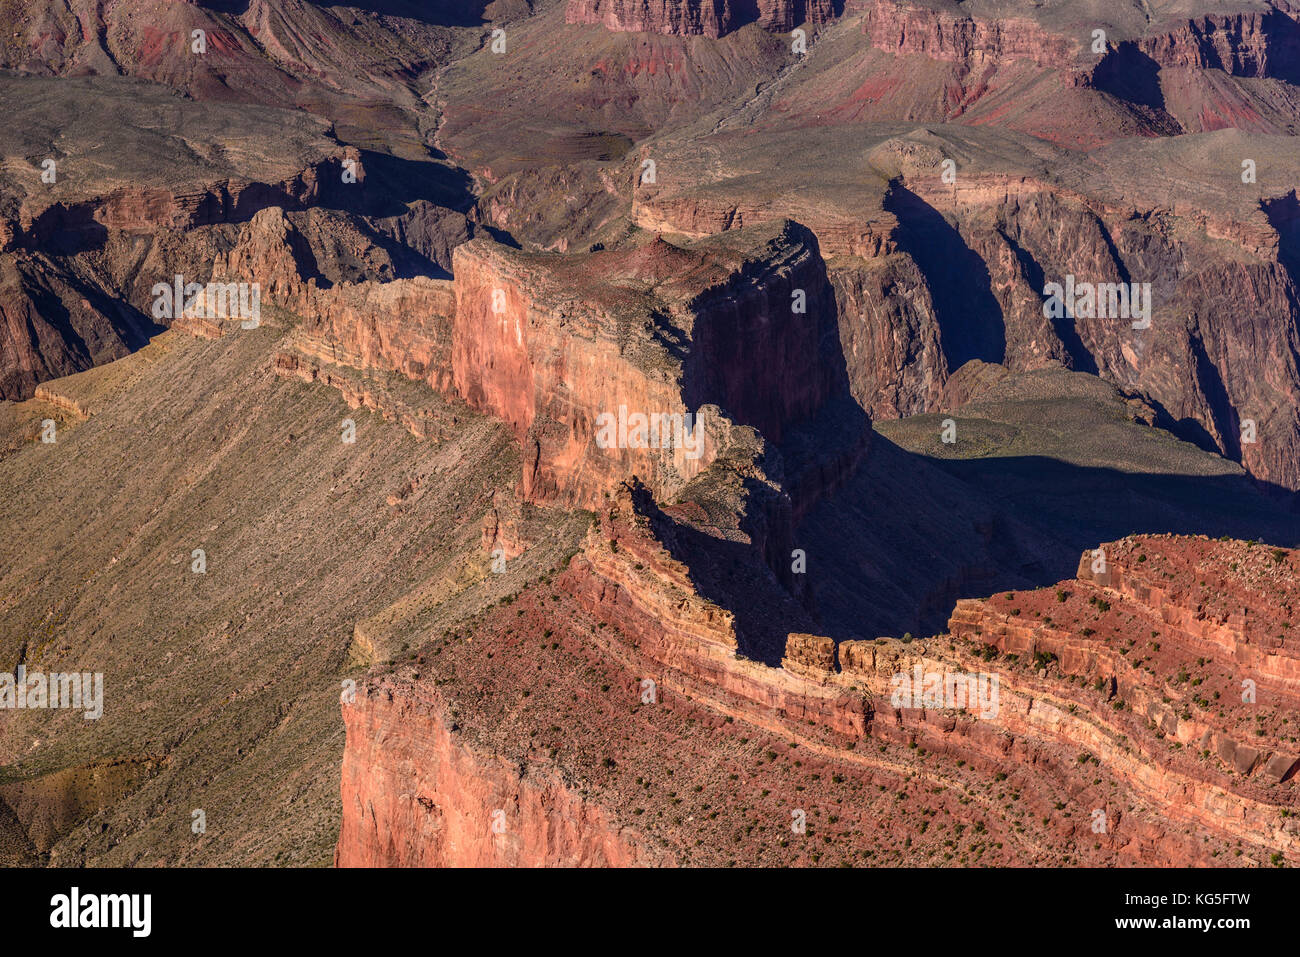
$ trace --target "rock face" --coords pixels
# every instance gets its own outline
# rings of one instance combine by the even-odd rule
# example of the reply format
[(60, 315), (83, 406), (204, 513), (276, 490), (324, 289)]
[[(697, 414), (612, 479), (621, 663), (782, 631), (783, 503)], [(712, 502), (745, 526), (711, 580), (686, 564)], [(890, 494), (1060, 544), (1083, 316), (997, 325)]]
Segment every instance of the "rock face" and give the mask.
[(365, 283), (320, 289), (311, 284), (299, 288), (297, 295), (284, 299), (284, 307), (311, 319), (301, 327), (295, 344), (306, 353), (324, 362), (344, 364), (360, 370), (386, 369), (426, 383), (435, 390), (445, 392), (450, 388), (450, 316), (454, 311), (454, 293), (450, 282), (416, 277), (381, 284)]
[[(763, 855), (745, 838), (744, 821), (779, 829), (796, 809), (833, 838), (832, 860), (908, 859), (895, 831), (916, 808), (905, 808), (892, 833), (854, 827), (871, 814), (877, 785), (923, 767), (927, 781), (953, 781), (978, 768), (977, 781), (997, 771), (1007, 812), (993, 793), (962, 809), (922, 801), (921, 816), (960, 822), (984, 837), (957, 843), (967, 861), (1012, 858), (1100, 864), (1210, 864), (1234, 847), (1255, 858), (1300, 858), (1300, 835), (1283, 809), (1295, 808), (1299, 749), (1282, 718), (1293, 710), (1297, 684), (1295, 659), (1265, 636), (1283, 622), (1268, 609), (1286, 607), (1286, 593), (1251, 611), (1255, 625), (1231, 615), (1233, 604), (1288, 580), (1293, 554), (1237, 543), (1173, 537), (1139, 538), (1104, 545), (1110, 578), (1093, 573), (1089, 552), (1080, 579), (1047, 589), (959, 603), (948, 635), (921, 642), (834, 640), (806, 633), (790, 634), (780, 670), (736, 657), (732, 619), (700, 599), (664, 549), (664, 529), (625, 491), (557, 582), (560, 605), (522, 595), (515, 610), (485, 619), (472, 638), (436, 641), (415, 666), (436, 661), (446, 692), (410, 671), (372, 685), (348, 716), (344, 825), (336, 860), (339, 865), (493, 863), (645, 863), (644, 846), (663, 847), (663, 862), (706, 863), (730, 854), (787, 862), (818, 860), (813, 844), (795, 840)], [(528, 635), (545, 622), (560, 640), (542, 653), (563, 674), (592, 671), (603, 684), (579, 704), (560, 704), (543, 688), (538, 704), (476, 684), (485, 649), (500, 650), (525, 675), (537, 643), (510, 637), (521, 618)], [(762, 782), (763, 799), (715, 804), (700, 826), (667, 814), (690, 783), (731, 766), (741, 771), (739, 789)], [(534, 741), (502, 786), (498, 773), (466, 758), (488, 735), (498, 741)], [(538, 810), (527, 792), (560, 774), (583, 781), (550, 798), (586, 830), (579, 837)], [(1197, 593), (1146, 584), (1182, 580), (1187, 566), (1195, 566), (1222, 603), (1207, 606)], [(772, 758), (759, 775), (724, 757), (754, 737)], [(404, 719), (415, 707), (454, 709), (457, 728), (449, 733), (447, 719)], [(808, 775), (845, 785), (811, 794), (793, 784)], [(711, 737), (707, 746), (675, 723), (682, 709)], [(618, 708), (635, 701), (635, 744)], [(574, 746), (548, 749), (556, 720)], [(492, 837), (493, 802), (502, 804), (501, 835)], [(929, 837), (909, 828), (909, 848), (926, 848)], [(471, 784), (449, 762), (480, 767)], [(810, 768), (789, 761), (813, 743)], [(1258, 698), (1238, 704), (1248, 676)], [(709, 808), (708, 791), (680, 809)], [(503, 706), (511, 714), (508, 733), (496, 728)], [(695, 840), (705, 835), (741, 834), (737, 840)]]
[[(681, 247), (657, 239), (637, 248), (577, 256), (526, 254), (481, 238), (455, 248), (455, 281), (417, 279), (325, 286), (301, 277), (312, 254), (296, 228), (277, 210), (265, 210), (250, 223), (233, 249), (213, 264), (216, 278), (260, 276), (268, 303), (305, 319), (295, 332), (294, 349), (309, 362), (394, 372), (456, 396), (509, 424), (523, 451), (522, 491), (527, 500), (593, 507), (621, 482), (636, 477), (660, 497), (671, 497), (716, 461), (751, 443), (742, 430), (755, 429), (774, 444), (793, 443), (788, 478), (804, 506), (843, 478), (865, 446), (868, 419), (848, 412), (848, 382), (836, 340), (835, 303), (815, 238), (796, 224), (780, 223)], [(818, 450), (803, 435), (823, 415), (839, 416), (845, 434)], [(759, 374), (770, 384), (759, 391), (751, 387)], [(283, 368), (297, 371), (302, 363), (292, 359)]]
[(932, 59), (958, 62), (976, 68), (1017, 59), (1027, 59), (1039, 65), (1057, 64), (1072, 58), (1079, 44), (1063, 36), (1052, 33), (1034, 20), (1026, 18), (985, 19), (927, 6), (896, 3), (892, 0), (875, 0), (865, 6), (863, 29), (874, 47), (894, 54), (921, 55)]
[(1300, 35), (1295, 26), (1296, 12), (1287, 5), (1279, 4), (1268, 9), (1259, 9), (1230, 13), (1211, 13), (1168, 26), (1167, 31), (1140, 39), (1136, 44), (1142, 52), (1164, 68), (1220, 69), (1234, 76), (1266, 78), (1271, 77), (1294, 81), (1296, 57), (1300, 55)]
[(370, 749), (345, 753), (342, 776), (343, 804), (353, 812), (345, 815), (335, 859), (337, 866), (440, 867), (636, 866), (665, 863), (663, 854), (633, 831), (621, 828), (603, 811), (566, 786), (560, 777), (509, 766), (495, 752), (466, 744), (440, 700), (411, 696), (409, 688), (398, 687), (370, 689), (343, 712), (350, 739), (372, 742)]
[[(790, 428), (811, 418), (847, 385), (836, 363), (832, 295), (814, 238), (792, 223), (771, 228), (736, 235), (736, 242), (707, 242), (683, 248), (658, 240), (626, 251), (564, 257), (523, 255), (480, 239), (457, 248), (454, 258), (456, 307), (451, 364), (458, 394), (473, 406), (507, 421), (525, 450), (524, 490), (528, 498), (593, 506), (620, 481), (637, 476), (659, 495), (670, 495), (701, 472), (729, 445), (730, 423), (751, 426), (778, 444)], [(750, 386), (760, 371), (770, 385), (759, 391)], [(682, 434), (690, 419), (699, 413), (699, 431)], [(719, 406), (724, 417), (701, 409)]]
[[(1284, 856), (1295, 852), (1297, 838), (1279, 822), (1274, 800), (1294, 787), (1300, 752), (1284, 716), (1295, 709), (1300, 676), (1293, 639), (1289, 638), (1294, 553), (1251, 544), (1168, 537), (1126, 539), (1083, 555), (1078, 584), (1063, 583), (1053, 593), (1045, 592), (958, 603), (951, 626), (954, 635), (972, 637), (1006, 654), (1034, 658), (1034, 666), (1095, 688), (1111, 703), (1113, 732), (1127, 734), (1133, 754), (1115, 756), (1141, 792), (1171, 803), (1178, 818), (1265, 844), (1276, 843)], [(1145, 839), (1137, 854), (1154, 851)]]
[(655, 33), (683, 36), (700, 35), (717, 38), (754, 21), (769, 30), (788, 31), (802, 23), (816, 25), (830, 21), (836, 16), (832, 0), (683, 0), (568, 0), (565, 16), (569, 24), (599, 24), (610, 30)]
[(306, 357), (363, 371), (371, 369), (396, 372), (408, 378), (423, 381), (436, 391), (445, 392), (450, 387), (451, 318), (456, 308), (452, 282), (423, 277), (382, 282), (339, 283), (319, 286), (314, 273), (313, 251), (304, 237), (277, 207), (260, 212), (242, 233), (238, 244), (214, 262), (213, 275), (216, 281), (256, 276), (268, 303), (303, 318), (294, 335), (293, 346)]
[(1292, 79), (1294, 58), (1299, 50), (1294, 11), (1286, 4), (1269, 5), (1264, 9), (1209, 13), (1189, 18), (1166, 15), (1147, 23), (1120, 11), (1107, 18), (1107, 48), (1097, 54), (1089, 50), (1094, 26), (1083, 12), (1031, 10), (1020, 16), (996, 16), (955, 4), (898, 3), (893, 0), (864, 0), (851, 4), (852, 12), (863, 12), (863, 27), (874, 47), (893, 53), (922, 55), (934, 59), (960, 62), (973, 67), (1025, 58), (1041, 66), (1073, 65), (1079, 81), (1086, 83), (1121, 62), (1136, 66), (1135, 51), (1161, 69), (1218, 69), (1233, 76)]
[[(1289, 138), (1247, 137), (1237, 131), (1119, 144), (1100, 150), (1101, 166), (1049, 149), (1030, 167), (1009, 158), (987, 133), (946, 130), (878, 138), (852, 167), (878, 198), (847, 239), (842, 209), (867, 190), (835, 175), (799, 192), (760, 188), (747, 172), (810, 136), (777, 131), (691, 142), (688, 154), (665, 150), (660, 161), (669, 173), (634, 194), (633, 216), (647, 227), (694, 236), (787, 215), (809, 226), (826, 250), (854, 398), (878, 418), (938, 410), (946, 378), (973, 359), (1027, 371), (1057, 364), (1096, 374), (1150, 403), (1174, 434), (1238, 461), (1265, 482), (1300, 489), (1300, 420), (1290, 397), (1298, 393), (1295, 229), (1296, 209), (1288, 180), (1260, 184), (1221, 180), (1216, 163), (1221, 155), (1251, 152), (1281, 164), (1289, 164)], [(1104, 298), (1052, 310), (1049, 283), (1064, 291), (1101, 289)], [(1137, 282), (1146, 318), (1128, 314), (1108, 293)], [(1275, 319), (1262, 326), (1238, 307), (1243, 300), (1263, 304)], [(822, 150), (848, 140), (826, 131)], [(950, 184), (940, 177), (946, 161), (956, 171)], [(1236, 374), (1240, 368), (1258, 369), (1259, 376)]]
[[(977, 175), (953, 193), (922, 186), (904, 207), (913, 217), (936, 209), (956, 222), (962, 243), (985, 264), (990, 276), (988, 307), (1003, 316), (1003, 334), (985, 342), (948, 339), (950, 370), (975, 357), (1025, 370), (1056, 362), (1098, 374), (1128, 393), (1143, 395), (1177, 434), (1242, 462), (1257, 478), (1291, 489), (1300, 488), (1300, 459), (1294, 403), (1284, 397), (1300, 387), (1292, 344), (1297, 341), (1296, 278), (1287, 249), (1289, 227), (1266, 214), (1273, 201), (1251, 204), (1234, 198), (1222, 208), (1193, 209), (1177, 193), (1145, 205), (1124, 188), (1123, 198), (1107, 196), (1108, 186), (1087, 199), (1072, 189), (987, 181)], [(1147, 284), (1148, 319), (1127, 317), (1110, 304), (1074, 306), (1066, 316), (1054, 314), (1045, 299), (1049, 283), (1080, 283), (1079, 289), (1110, 288), (1124, 277)], [(1244, 298), (1266, 306), (1277, 319), (1264, 329), (1244, 317), (1236, 304)], [(1235, 133), (1204, 145), (1205, 157), (1241, 146)], [(1241, 441), (1246, 419), (1267, 430), (1274, 442)], [(1195, 222), (1191, 230), (1144, 225), (1172, 218)], [(1221, 255), (1219, 239), (1230, 235), (1241, 250)], [(924, 231), (917, 229), (903, 246), (919, 251)], [(1234, 373), (1245, 366), (1261, 370), (1261, 378)], [(992, 225), (1014, 209), (1011, 228)], [(1111, 168), (1117, 172), (1127, 165), (1117, 158)], [(1183, 152), (1177, 159), (1200, 161)]]

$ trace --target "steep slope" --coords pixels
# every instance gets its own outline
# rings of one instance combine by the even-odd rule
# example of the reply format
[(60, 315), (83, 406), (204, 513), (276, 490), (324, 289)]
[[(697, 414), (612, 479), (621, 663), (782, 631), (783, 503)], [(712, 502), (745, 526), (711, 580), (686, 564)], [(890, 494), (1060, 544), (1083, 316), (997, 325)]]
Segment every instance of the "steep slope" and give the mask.
[[(602, 524), (559, 581), (525, 591), (510, 608), (486, 615), (469, 634), (436, 640), (407, 665), (369, 684), (345, 712), (344, 819), (336, 860), (340, 865), (809, 864), (1264, 864), (1294, 860), (1300, 849), (1293, 821), (1300, 747), (1282, 715), (1294, 714), (1294, 657), (1248, 658), (1205, 681), (1208, 648), (1193, 610), (1168, 596), (1155, 616), (1146, 602), (1087, 579), (1051, 590), (959, 605), (948, 635), (921, 642), (835, 642), (809, 635), (790, 635), (783, 669), (771, 669), (731, 657), (730, 619), (694, 595), (629, 496), (602, 512)], [(1128, 569), (1128, 558), (1156, 568), (1208, 547), (1195, 539), (1144, 539), (1104, 547)], [(949, 700), (895, 695), (913, 675), (938, 687), (976, 677), (985, 696)], [(680, 612), (669, 620), (642, 602), (667, 590)], [(1258, 685), (1259, 705), (1231, 704), (1246, 674)], [(1248, 548), (1234, 543), (1216, 548), (1216, 571)], [(1138, 649), (1155, 648), (1160, 668)]]
[[(46, 860), (58, 864), (319, 864), (327, 862), (338, 831), (339, 696), (361, 666), (397, 653), (413, 634), (447, 626), (517, 587), (513, 578), (493, 574), (480, 522), (491, 516), (530, 548), (510, 569), (531, 578), (555, 563), (582, 528), (510, 508), (520, 465), (506, 429), (426, 390), (416, 396), (384, 381), (338, 380), (370, 394), (351, 411), (335, 390), (276, 373), (273, 359), (292, 327), (268, 312), (261, 327), (208, 340), (169, 331), (129, 358), (50, 384), (30, 403), (61, 422), (53, 445), (31, 440), (0, 460), (0, 484), (7, 499), (0, 592), (0, 658), (8, 669), (103, 673), (103, 717), (93, 722), (72, 711), (11, 711), (0, 725), (0, 796)], [(134, 771), (107, 791), (90, 788), (88, 767), (124, 760)], [(417, 439), (397, 420), (400, 398), (425, 422), (439, 422), (439, 438)], [(206, 834), (191, 832), (193, 810), (206, 812)], [(342, 442), (347, 418), (355, 423), (355, 442)]]
[(255, 0), (237, 3), (157, 2), (130, 0), (108, 4), (82, 0), (62, 4), (39, 0), (16, 9), (13, 4), (1, 9), (0, 66), (32, 75), (126, 75), (173, 87), (196, 99), (306, 109), (330, 119), (348, 141), (412, 158), (423, 156), (422, 80), (441, 64), (478, 41), (480, 15), (488, 13), (509, 17), (529, 12), (524, 0), (478, 5), (477, 16), (461, 4), (388, 4), (385, 10), (314, 3), (303, 0)]
[(751, 22), (772, 30), (789, 30), (802, 22), (813, 26), (832, 20), (836, 12), (832, 0), (760, 0), (756, 3), (746, 3), (739, 0), (654, 0), (650, 3), (640, 3), (635, 0), (568, 0), (565, 17), (568, 23), (599, 24), (611, 30), (684, 35), (701, 35), (716, 38)]

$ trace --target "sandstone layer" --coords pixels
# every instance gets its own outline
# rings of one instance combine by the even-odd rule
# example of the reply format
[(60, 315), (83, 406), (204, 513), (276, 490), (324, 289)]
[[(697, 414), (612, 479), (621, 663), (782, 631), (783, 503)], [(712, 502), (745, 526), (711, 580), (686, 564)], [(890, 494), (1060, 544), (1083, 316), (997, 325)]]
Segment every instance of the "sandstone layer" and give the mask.
[[(348, 717), (343, 830), (337, 863), (645, 863), (645, 846), (676, 863), (994, 862), (1008, 860), (1103, 864), (1264, 863), (1296, 859), (1300, 842), (1291, 823), (1300, 750), (1284, 716), (1294, 714), (1293, 659), (1238, 630), (1231, 639), (1196, 607), (1118, 580), (1135, 565), (1159, 580), (1186, 562), (1215, 571), (1220, 589), (1258, 587), (1293, 558), (1258, 547), (1181, 538), (1137, 539), (1105, 545), (1118, 588), (1087, 576), (1050, 589), (958, 604), (950, 634), (910, 643), (789, 636), (784, 668), (766, 667), (735, 657), (730, 621), (684, 587), (634, 503), (624, 494), (555, 584), (522, 592), (510, 609), (487, 615), (469, 633), (434, 641), (408, 666), (369, 686)], [(394, 779), (390, 754), (411, 754), (409, 766), (431, 768), (490, 743), (510, 755), (512, 782), (569, 781), (554, 806), (572, 808), (564, 827), (541, 825), (527, 790), (499, 787), (481, 756), (473, 799), (461, 796), (460, 771)], [(982, 675), (998, 682), (993, 709), (897, 696), (901, 677)], [(481, 684), (484, 667), (502, 656), (521, 676), (545, 661), (544, 676), (518, 684)], [(399, 717), (412, 707), (434, 708), (451, 718), (407, 723)], [(672, 617), (646, 603), (649, 593), (682, 596)], [(558, 696), (583, 669), (595, 678), (571, 700)], [(1211, 663), (1226, 641), (1234, 642), (1234, 664), (1216, 668)], [(891, 817), (928, 823), (875, 827), (884, 802)], [(1258, 697), (1243, 705), (1240, 686), (1255, 681)], [(1278, 628), (1286, 619), (1260, 616), (1259, 628)], [(584, 835), (566, 831), (572, 821), (591, 822)], [(792, 814), (807, 822), (807, 831), (791, 830)]]

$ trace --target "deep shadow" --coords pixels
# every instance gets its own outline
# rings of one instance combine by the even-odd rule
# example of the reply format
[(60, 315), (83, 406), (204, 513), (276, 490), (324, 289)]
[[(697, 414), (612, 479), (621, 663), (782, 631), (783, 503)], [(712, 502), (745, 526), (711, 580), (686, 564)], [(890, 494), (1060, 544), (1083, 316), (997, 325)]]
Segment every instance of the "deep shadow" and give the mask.
[[(765, 537), (774, 533), (788, 551), (789, 533), (771, 525), (760, 509), (743, 517), (744, 531), (755, 540), (766, 542), (769, 547), (761, 550), (748, 542), (724, 538), (682, 519), (678, 511), (668, 512), (660, 509), (644, 486), (633, 485), (633, 494), (641, 511), (649, 517), (655, 534), (673, 557), (686, 565), (690, 579), (698, 594), (732, 613), (740, 655), (775, 666), (781, 663), (789, 631), (810, 631), (816, 622), (778, 579), (764, 556), (774, 543)], [(752, 479), (744, 479), (745, 495), (749, 502), (761, 502), (768, 490)]]
[(1199, 335), (1193, 335), (1190, 343), (1195, 361), (1197, 380), (1209, 406), (1210, 413), (1223, 442), (1225, 457), (1240, 462), (1241, 450), (1239, 429), (1240, 423), (1219, 370), (1211, 360)]
[(197, 5), (214, 12), (235, 16), (240, 16), (247, 12), (249, 5), (249, 0), (203, 0)]
[[(424, 247), (407, 234), (408, 228), (419, 229), (418, 223), (424, 218), (418, 208), (424, 204), (462, 214), (470, 213), (475, 203), (471, 178), (465, 170), (440, 162), (411, 160), (369, 150), (361, 150), (361, 168), (364, 175), (355, 183), (343, 183), (340, 178), (328, 180), (318, 202), (322, 208), (344, 212), (361, 220), (358, 224), (374, 244), (385, 250), (394, 264), (396, 278), (423, 275), (450, 280), (449, 264), (437, 250)], [(470, 225), (468, 234), (471, 238), (476, 228), (492, 235), (498, 242), (518, 248), (518, 243), (505, 232), (488, 227)]]
[[(1291, 286), (1287, 291), (1289, 310), (1292, 316), (1300, 312), (1300, 258), (1300, 201), (1297, 197), (1297, 191), (1293, 188), (1289, 193), (1275, 200), (1260, 202), (1270, 224), (1277, 230), (1279, 238), (1279, 261), (1291, 280)], [(1300, 60), (1300, 28), (1297, 28), (1297, 59)], [(1293, 349), (1292, 354), (1296, 365), (1300, 367), (1300, 354)]]
[(984, 491), (993, 501), (1015, 508), (1018, 520), (1030, 522), (1069, 543), (1072, 553), (1134, 532), (1196, 534), (1258, 540), (1286, 547), (1300, 546), (1300, 516), (1296, 512), (1296, 495), (1290, 490), (1242, 475), (1208, 476), (1129, 473), (1107, 468), (1088, 468), (1040, 456), (955, 460), (919, 458)]
[(1271, 225), (1277, 232), (1279, 239), (1279, 260), (1295, 283), (1300, 287), (1300, 202), (1294, 189), (1285, 195), (1276, 199), (1261, 201), (1261, 207)]
[(1206, 399), (1212, 421), (1222, 440), (1222, 444), (1203, 423), (1193, 416), (1175, 418), (1160, 401), (1144, 393), (1142, 399), (1156, 411), (1156, 426), (1203, 450), (1237, 462), (1241, 462), (1240, 417), (1232, 402), (1220, 372), (1209, 356), (1199, 335), (1192, 335), (1189, 340), (1197, 383)]
[(465, 170), (438, 162), (411, 160), (369, 150), (361, 150), (361, 165), (364, 175), (358, 183), (329, 182), (329, 188), (322, 190), (321, 205), (369, 217), (388, 217), (402, 214), (410, 203), (420, 200), (461, 212), (467, 212), (473, 205), (472, 179)]
[(1257, 540), (1284, 547), (1300, 546), (1300, 524), (1295, 493), (1243, 476), (1164, 475), (1082, 467), (1040, 456), (949, 460), (912, 454), (876, 434), (871, 459), (847, 489), (819, 504), (797, 531), (797, 542), (818, 558), (808, 566), (818, 590), (823, 632), (837, 638), (913, 634), (920, 636), (944, 631), (955, 600), (1013, 589), (1043, 587), (1074, 577), (1082, 552), (1133, 533), (1170, 533)]
[[(738, 27), (761, 20), (761, 12), (758, 0), (731, 0), (730, 7), (735, 26)], [(793, 24), (797, 25), (807, 25), (811, 0), (791, 0)], [(839, 17), (843, 12), (845, 0), (832, 0), (831, 4), (834, 16)]]
[(1000, 364), (1006, 356), (1005, 324), (1001, 308), (992, 292), (991, 278), (983, 259), (966, 244), (957, 230), (940, 213), (914, 193), (896, 181), (886, 193), (883, 207), (899, 219), (898, 240), (900, 248), (914, 260), (924, 275), (930, 290), (945, 356), (950, 370), (956, 370), (973, 358)]
[[(1159, 80), (1160, 66), (1132, 42), (1125, 42), (1120, 44), (1099, 62), (1093, 73), (1092, 84), (1094, 88), (1131, 103), (1164, 113), (1165, 103)], [(1218, 59), (1211, 44), (1205, 44), (1202, 51), (1213, 59)], [(1209, 68), (1222, 68), (1221, 64), (1210, 62)]]
[(868, 416), (852, 398), (835, 295), (814, 233), (792, 220), (783, 228), (784, 238), (812, 250), (813, 271), (800, 271), (796, 283), (806, 295), (807, 311), (796, 314), (790, 306), (794, 277), (769, 277), (766, 284), (758, 280), (763, 267), (753, 263), (691, 305), (699, 317), (688, 336), (666, 315), (654, 315), (656, 337), (661, 347), (683, 362), (682, 391), (688, 409), (717, 404), (735, 424), (751, 426), (767, 439), (757, 463), (778, 489), (745, 472), (744, 455), (737, 462), (742, 474), (705, 472), (684, 497), (684, 508), (655, 512), (658, 530), (670, 553), (684, 563), (699, 594), (733, 613), (741, 654), (769, 664), (780, 664), (788, 632), (815, 628), (808, 575), (793, 572), (794, 523), (814, 497), (854, 471), (871, 431)]
[(144, 347), (155, 336), (165, 331), (164, 327), (154, 320), (152, 316), (132, 306), (129, 302), (110, 296), (90, 285), (79, 285), (78, 289), (87, 302), (95, 309), (114, 319), (114, 327), (128, 348), (134, 351)]
[[(65, 345), (65, 351), (78, 368), (89, 368), (99, 356), (104, 344), (99, 341), (94, 349), (85, 341), (63, 299), (39, 277), (26, 287), (34, 310), (59, 336)], [(122, 344), (133, 351), (146, 345), (150, 338), (164, 331), (162, 327), (145, 314), (122, 301), (108, 296), (92, 286), (71, 280), (68, 288), (92, 308), (110, 319), (112, 330)]]
[(72, 323), (70, 312), (57, 294), (45, 287), (37, 287), (28, 291), (34, 310), (50, 327), (56, 331), (63, 342), (69, 357), (82, 367), (88, 367), (93, 361), (90, 350), (84, 339)]
[(514, 249), (521, 250), (522, 246), (514, 236), (507, 231), (488, 224), (478, 223), (475, 228), (485, 233), (497, 243)]
[(757, 21), (760, 15), (758, 0), (732, 0), (729, 6), (734, 23), (738, 26)]
[(1300, 23), (1276, 9), (1270, 9), (1262, 18), (1263, 34), (1269, 38), (1268, 67), (1264, 75), (1280, 79), (1293, 85), (1300, 84)]
[(1214, 454), (1223, 454), (1214, 437), (1197, 418), (1189, 416), (1179, 419), (1174, 417), (1163, 404), (1154, 398), (1144, 393), (1142, 400), (1152, 407), (1156, 413), (1155, 426), (1169, 432), (1182, 440)]
[[(923, 637), (944, 631), (957, 599), (1048, 586), (1073, 578), (1083, 552), (1131, 534), (1169, 533), (1255, 540), (1282, 547), (1300, 547), (1300, 521), (1294, 492), (1243, 476), (1165, 475), (1083, 467), (1038, 456), (958, 460), (937, 459), (912, 453), (874, 433), (869, 456), (841, 487), (820, 500), (786, 533), (778, 503), (765, 498), (767, 487), (745, 479), (747, 510), (739, 525), (755, 545), (722, 537), (698, 522), (682, 520), (691, 506), (664, 511), (648, 503), (655, 530), (671, 554), (685, 564), (700, 595), (733, 613), (741, 655), (778, 665), (789, 632), (808, 631), (841, 640), (891, 635)], [(788, 574), (792, 548), (805, 551), (808, 571), (800, 577)]]
[(95, 219), (96, 202), (85, 202), (68, 206), (58, 203), (48, 207), (35, 217), (29, 227), (24, 231), (20, 241), (24, 248), (56, 255), (71, 255), (100, 248), (108, 240), (107, 228)]
[(682, 394), (689, 409), (712, 403), (721, 407), (735, 423), (754, 427), (770, 441), (781, 443), (787, 429), (818, 413), (819, 404), (850, 395), (849, 377), (841, 340), (836, 297), (813, 232), (797, 222), (787, 221), (782, 228), (782, 241), (809, 249), (815, 266), (800, 271), (797, 283), (806, 297), (804, 313), (794, 313), (790, 304), (796, 280), (767, 275), (767, 265), (760, 261), (748, 261), (723, 284), (692, 300), (691, 310), (705, 319), (694, 321), (687, 340), (666, 316), (655, 315), (658, 341), (683, 359)]
[(478, 26), (484, 23), (483, 13), (491, 0), (340, 0), (336, 3), (325, 0), (316, 0), (316, 5), (330, 10), (340, 17), (346, 16), (348, 8), (358, 9), (384, 16), (401, 17), (439, 26), (460, 27)]
[[(809, 321), (775, 310), (761, 312), (769, 322), (790, 322), (804, 339), (821, 341), (820, 364), (826, 376), (821, 406), (798, 421), (779, 422), (780, 441), (769, 440), (756, 464), (780, 486), (775, 491), (758, 476), (711, 470), (696, 479), (677, 503), (661, 510), (641, 489), (643, 507), (668, 551), (684, 563), (699, 594), (733, 614), (741, 655), (773, 665), (779, 663), (788, 633), (807, 630), (839, 640), (911, 633), (917, 637), (943, 632), (958, 598), (1048, 586), (1074, 577), (1082, 552), (1133, 533), (1206, 534), (1300, 547), (1300, 517), (1294, 492), (1241, 475), (1214, 476), (1137, 473), (1086, 467), (1039, 456), (940, 459), (912, 453), (869, 430), (866, 414), (851, 398), (835, 298), (824, 291), (821, 277), (799, 277), (808, 288)], [(765, 356), (744, 352), (771, 327), (732, 325), (713, 315), (720, 328), (708, 333), (698, 321), (685, 355), (690, 408), (716, 402), (736, 421), (758, 427), (775, 414), (764, 394), (792, 381)], [(929, 235), (939, 242), (929, 250), (913, 247), (931, 268), (947, 270), (938, 260), (973, 255), (940, 216), (904, 196), (898, 207), (915, 243)], [(765, 309), (745, 278), (721, 292), (723, 302), (702, 304), (742, 318)], [(743, 388), (715, 369), (734, 360), (744, 371)], [(796, 547), (806, 554), (806, 573), (794, 574), (790, 560)], [(1216, 378), (1199, 369), (1206, 394), (1215, 402)], [(1042, 271), (1026, 257), (1026, 274), (1038, 282)], [(869, 438), (870, 450), (862, 455), (862, 436)]]

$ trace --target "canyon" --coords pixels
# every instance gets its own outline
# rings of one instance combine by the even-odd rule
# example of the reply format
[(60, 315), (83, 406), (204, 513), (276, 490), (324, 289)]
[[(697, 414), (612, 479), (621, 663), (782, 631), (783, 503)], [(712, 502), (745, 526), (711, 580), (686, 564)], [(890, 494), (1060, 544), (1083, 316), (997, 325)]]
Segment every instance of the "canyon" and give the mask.
[[(0, 717), (0, 864), (30, 866), (1294, 866), (1300, 862), (1300, 648), (1291, 634), (1300, 566), (1300, 264), (1298, 11), (1284, 1), (1147, 6), (931, 0), (551, 0), (340, 6), (297, 1), (1, 5), (0, 368), (0, 667), (106, 673), (103, 720), (35, 710)], [(155, 284), (257, 284), (257, 322), (189, 307), (158, 315)], [(1048, 286), (1149, 289), (1149, 317), (1075, 301), (1053, 312)]]

